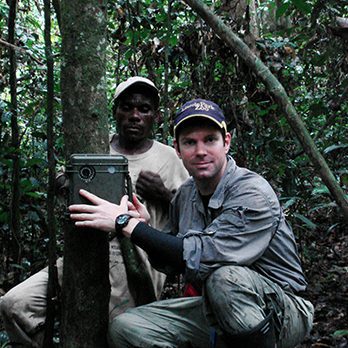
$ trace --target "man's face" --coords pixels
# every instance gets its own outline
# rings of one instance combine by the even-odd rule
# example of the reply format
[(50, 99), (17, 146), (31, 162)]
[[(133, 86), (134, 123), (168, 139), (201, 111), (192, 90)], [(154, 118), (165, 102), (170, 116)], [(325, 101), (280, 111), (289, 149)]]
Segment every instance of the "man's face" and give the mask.
[(128, 141), (138, 142), (150, 137), (153, 123), (156, 115), (155, 105), (153, 100), (150, 96), (137, 92), (131, 92), (120, 98), (115, 114), (117, 128), (119, 135)]
[(222, 133), (214, 127), (207, 125), (199, 125), (197, 126), (189, 126), (188, 128), (181, 130), (178, 141), (175, 141), (175, 147), (179, 156), (182, 160), (184, 165), (188, 171), (198, 183), (209, 186), (214, 190), (222, 177), (226, 167), (227, 161), (226, 155), (229, 149), (231, 137), (230, 133), (226, 133), (225, 138), (223, 138)]

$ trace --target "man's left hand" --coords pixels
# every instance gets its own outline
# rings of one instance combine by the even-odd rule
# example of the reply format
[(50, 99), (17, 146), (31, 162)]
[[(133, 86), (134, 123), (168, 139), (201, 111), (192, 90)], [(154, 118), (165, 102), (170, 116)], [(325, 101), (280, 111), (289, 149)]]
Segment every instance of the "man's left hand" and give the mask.
[(173, 196), (173, 193), (171, 192), (165, 187), (160, 175), (157, 174), (150, 171), (140, 171), (138, 179), (136, 183), (136, 190), (139, 195), (145, 200), (150, 201), (161, 201), (167, 203), (169, 203)]

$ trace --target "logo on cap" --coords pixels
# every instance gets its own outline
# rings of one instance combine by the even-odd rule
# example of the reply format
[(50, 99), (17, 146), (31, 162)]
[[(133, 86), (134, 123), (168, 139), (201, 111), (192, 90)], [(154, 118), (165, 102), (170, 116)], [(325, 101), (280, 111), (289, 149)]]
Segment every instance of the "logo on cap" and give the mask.
[(178, 111), (174, 120), (174, 135), (176, 136), (177, 132), (176, 131), (179, 125), (183, 124), (187, 120), (194, 118), (204, 118), (208, 119), (217, 125), (227, 133), (227, 128), (224, 115), (222, 111), (218, 105), (211, 101), (202, 99), (194, 99), (184, 104)]
[(183, 112), (189, 108), (194, 107), (196, 111), (204, 111), (215, 110), (214, 106), (203, 101), (199, 101), (201, 102), (195, 102), (192, 104), (186, 106), (184, 105), (181, 110), (181, 112)]

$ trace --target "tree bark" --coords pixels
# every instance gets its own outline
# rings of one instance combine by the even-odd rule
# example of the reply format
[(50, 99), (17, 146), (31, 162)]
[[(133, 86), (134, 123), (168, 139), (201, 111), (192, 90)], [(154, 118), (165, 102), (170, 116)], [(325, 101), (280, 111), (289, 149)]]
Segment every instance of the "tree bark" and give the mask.
[(169, 126), (170, 122), (169, 101), (168, 95), (169, 87), (169, 69), (170, 71), (169, 62), (169, 39), (172, 33), (171, 22), (172, 0), (168, 0), (168, 5), (166, 25), (165, 47), (164, 56), (164, 83), (163, 104), (164, 108), (163, 119), (163, 139), (168, 145), (169, 135)]
[[(94, 0), (65, 0), (61, 2), (62, 28), (62, 60), (61, 83), (64, 133), (67, 159), (74, 153), (108, 153), (108, 134), (106, 84), (105, 76), (106, 64), (106, 1)], [(62, 296), (62, 316), (61, 339), (63, 347), (97, 347), (107, 347), (106, 336), (108, 324), (108, 305), (110, 292), (109, 273), (109, 250), (107, 234), (96, 230), (76, 229), (68, 218), (65, 226), (64, 243), (64, 262)]]
[[(13, 148), (12, 153), (12, 160), (13, 166), (12, 171), (11, 204), (11, 212), (10, 223), (12, 235), (12, 246), (14, 258), (16, 263), (20, 263), (21, 253), (20, 219), (20, 160), (19, 156), (20, 152), (20, 143), (18, 119), (17, 90), (17, 82), (16, 73), (17, 69), (16, 54), (16, 50), (9, 49), (10, 73), (9, 79), (10, 85), (11, 107), (10, 105), (11, 115), (11, 144)], [(15, 25), (17, 5), (17, 0), (10, 1), (8, 25), (8, 42), (11, 46), (15, 44)]]
[(320, 153), (305, 126), (301, 118), (297, 113), (294, 107), (288, 97), (284, 88), (281, 84), (265, 65), (248, 47), (229, 27), (205, 5), (198, 0), (184, 0), (188, 5), (200, 15), (213, 30), (229, 47), (233, 49), (236, 53), (254, 73), (258, 76), (268, 89), (282, 109), (292, 129), (314, 166), (320, 176), (330, 191), (333, 197), (341, 209), (345, 220), (348, 221), (348, 202), (341, 187), (339, 185), (323, 157)]
[(56, 14), (58, 26), (60, 31), (61, 31), (61, 9), (60, 0), (52, 0), (52, 4)]
[(50, 0), (44, 0), (45, 30), (44, 28), (46, 62), (47, 66), (47, 105), (46, 109), (47, 117), (47, 138), (48, 176), (47, 205), (47, 222), (49, 237), (48, 253), (49, 257), (49, 275), (47, 293), (47, 299), (46, 316), (44, 342), (43, 345), (48, 348), (53, 347), (54, 324), (56, 313), (58, 281), (56, 263), (56, 227), (54, 210), (55, 194), (55, 170), (54, 147), (54, 134), (53, 130), (54, 124), (54, 65), (51, 47), (51, 25), (50, 4)]

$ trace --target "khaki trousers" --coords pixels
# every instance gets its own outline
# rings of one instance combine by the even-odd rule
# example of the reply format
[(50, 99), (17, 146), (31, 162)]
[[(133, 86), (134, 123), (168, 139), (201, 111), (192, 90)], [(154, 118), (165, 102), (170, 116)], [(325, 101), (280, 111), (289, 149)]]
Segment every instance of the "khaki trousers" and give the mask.
[[(131, 309), (117, 317), (111, 322), (109, 329), (109, 345), (114, 348), (137, 347), (159, 347), (163, 348), (186, 347), (195, 347), (206, 348), (211, 347), (212, 332), (217, 332), (219, 337), (223, 331), (233, 335), (241, 334), (257, 326), (271, 309), (275, 310), (274, 319), (278, 341), (277, 346), (281, 348), (292, 348), (299, 344), (310, 331), (312, 326), (314, 309), (311, 303), (289, 292), (285, 291), (273, 282), (246, 267), (234, 266), (224, 266), (212, 273), (207, 280), (203, 296), (166, 300)], [(228, 345), (233, 348), (233, 341)]]
[[(0, 314), (3, 320), (5, 328), (12, 344), (17, 347), (31, 347), (38, 348), (42, 347), (46, 314), (46, 301), (48, 278), (48, 269), (46, 268), (27, 279), (10, 290), (0, 300)], [(109, 276), (111, 288), (109, 307), (109, 316), (110, 320), (127, 309), (135, 306), (134, 301), (128, 289), (127, 277), (123, 260), (118, 242), (115, 239), (110, 242), (110, 265)], [(145, 252), (138, 248), (140, 257), (149, 273), (154, 285), (156, 296), (159, 297), (162, 290), (165, 279), (165, 275), (156, 271), (151, 268)], [(57, 259), (58, 280), (61, 286), (63, 271), (63, 258)]]

